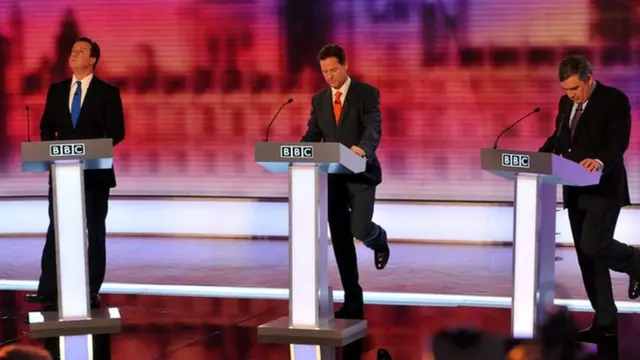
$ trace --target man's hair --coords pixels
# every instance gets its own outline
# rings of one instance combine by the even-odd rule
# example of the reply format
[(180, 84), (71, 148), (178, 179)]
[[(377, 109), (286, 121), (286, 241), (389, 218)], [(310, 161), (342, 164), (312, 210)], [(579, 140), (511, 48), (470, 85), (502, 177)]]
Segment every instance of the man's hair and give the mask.
[(336, 44), (330, 44), (323, 46), (319, 52), (317, 57), (318, 61), (326, 60), (331, 57), (335, 57), (338, 61), (340, 65), (345, 65), (346, 61), (346, 54), (344, 50), (340, 46)]
[(52, 360), (52, 356), (48, 352), (43, 349), (36, 347), (32, 346), (20, 345), (11, 345), (0, 348), (0, 360)]
[(96, 59), (95, 63), (93, 64), (94, 70), (97, 65), (99, 61), (101, 54), (100, 48), (98, 44), (92, 39), (88, 37), (83, 36), (76, 38), (76, 42), (85, 42), (89, 44), (90, 46), (90, 57), (92, 57)]
[(591, 65), (585, 57), (581, 55), (574, 54), (568, 56), (562, 60), (559, 66), (558, 74), (560, 82), (564, 82), (566, 80), (570, 77), (575, 75), (582, 81), (586, 81), (589, 75), (593, 74)]

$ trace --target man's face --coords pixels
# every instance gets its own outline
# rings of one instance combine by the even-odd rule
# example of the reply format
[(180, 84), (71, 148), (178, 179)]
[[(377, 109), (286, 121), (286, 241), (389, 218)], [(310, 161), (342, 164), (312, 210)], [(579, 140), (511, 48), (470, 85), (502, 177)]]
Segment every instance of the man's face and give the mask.
[(91, 45), (88, 43), (83, 41), (79, 41), (74, 44), (69, 59), (69, 66), (75, 71), (79, 70), (83, 70), (92, 68), (96, 60), (95, 58), (91, 57)]
[(324, 78), (328, 85), (335, 89), (339, 89), (346, 81), (348, 76), (347, 73), (347, 63), (341, 65), (336, 57), (330, 57), (320, 61), (320, 65)]
[(586, 102), (589, 98), (591, 93), (591, 89), (595, 80), (594, 80), (592, 75), (589, 75), (586, 81), (581, 81), (577, 75), (573, 75), (561, 83), (561, 86), (567, 95), (570, 99), (577, 103), (582, 103)]

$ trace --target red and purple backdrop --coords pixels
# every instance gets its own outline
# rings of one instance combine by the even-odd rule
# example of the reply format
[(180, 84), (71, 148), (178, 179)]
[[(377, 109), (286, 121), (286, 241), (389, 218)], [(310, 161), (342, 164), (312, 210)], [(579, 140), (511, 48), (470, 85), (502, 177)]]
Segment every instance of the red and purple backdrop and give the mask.
[[(25, 105), (31, 107), (31, 136), (38, 137), (38, 124), (49, 82), (69, 75), (65, 60), (76, 36), (87, 35), (99, 42), (103, 55), (96, 74), (121, 87), (127, 122), (127, 139), (116, 149), (117, 194), (282, 197), (288, 192), (284, 175), (268, 174), (253, 162), (253, 142), (263, 139), (266, 125), (281, 103), (293, 96), (295, 103), (284, 109), (271, 131), (272, 140), (296, 141), (305, 130), (311, 95), (324, 86), (315, 58), (320, 46), (335, 41), (347, 50), (351, 75), (380, 88), (383, 119), (383, 140), (379, 152), (385, 177), (377, 198), (394, 199), (503, 201), (512, 199), (512, 183), (480, 171), (479, 148), (491, 146), (496, 134), (511, 122), (536, 107), (543, 110), (503, 137), (501, 147), (535, 150), (551, 131), (561, 90), (556, 76), (557, 63), (569, 52), (583, 53), (592, 60), (598, 80), (626, 91), (635, 107), (639, 104), (638, 2), (629, 1), (567, 0), (510, 1), (492, 0), (120, 0), (0, 0), (0, 145), (2, 165), (0, 196), (46, 194), (45, 176), (20, 174), (19, 144), (26, 138)], [(640, 174), (637, 138), (634, 134), (627, 157), (633, 200), (638, 202)]]

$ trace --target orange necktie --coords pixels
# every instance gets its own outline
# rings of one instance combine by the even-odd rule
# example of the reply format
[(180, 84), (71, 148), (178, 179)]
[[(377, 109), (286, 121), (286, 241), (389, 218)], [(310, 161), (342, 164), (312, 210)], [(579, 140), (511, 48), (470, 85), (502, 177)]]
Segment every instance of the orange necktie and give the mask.
[(335, 118), (336, 124), (339, 123), (341, 113), (342, 109), (342, 104), (340, 98), (342, 94), (339, 90), (335, 94), (333, 105), (334, 114)]

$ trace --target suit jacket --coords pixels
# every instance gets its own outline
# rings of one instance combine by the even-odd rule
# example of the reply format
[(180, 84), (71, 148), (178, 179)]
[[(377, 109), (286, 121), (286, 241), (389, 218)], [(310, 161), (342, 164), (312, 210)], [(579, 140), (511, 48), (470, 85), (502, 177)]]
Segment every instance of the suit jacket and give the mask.
[[(121, 142), (125, 136), (123, 107), (119, 89), (101, 80), (94, 75), (88, 87), (81, 109), (76, 127), (73, 127), (69, 105), (69, 99), (71, 88), (71, 79), (66, 80), (52, 84), (48, 91), (44, 110), (40, 123), (41, 141), (104, 138), (112, 138), (114, 146)], [(85, 183), (86, 187), (97, 186), (107, 186), (111, 188), (117, 186), (113, 166), (111, 169), (85, 170)]]
[(327, 88), (314, 95), (312, 99), (311, 114), (308, 123), (308, 129), (300, 141), (305, 142), (339, 142), (349, 148), (354, 145), (362, 148), (368, 161), (364, 173), (352, 175), (340, 175), (349, 177), (351, 181), (377, 185), (382, 182), (381, 166), (376, 154), (381, 138), (381, 114), (379, 106), (380, 93), (378, 89), (368, 84), (356, 81), (352, 78), (343, 106), (339, 121), (336, 123), (333, 107), (333, 101), (331, 89)]
[(599, 200), (609, 200), (620, 207), (630, 205), (630, 200), (627, 176), (623, 156), (629, 145), (631, 128), (631, 109), (628, 97), (621, 91), (598, 82), (578, 122), (573, 138), (570, 134), (570, 118), (573, 105), (573, 101), (566, 95), (561, 98), (558, 105), (558, 116), (556, 120), (556, 130), (546, 141), (539, 151), (559, 154), (568, 159), (579, 163), (586, 158), (597, 159), (603, 163), (603, 171), (599, 184), (585, 187), (563, 186), (564, 207), (577, 206), (582, 208), (601, 203)]

